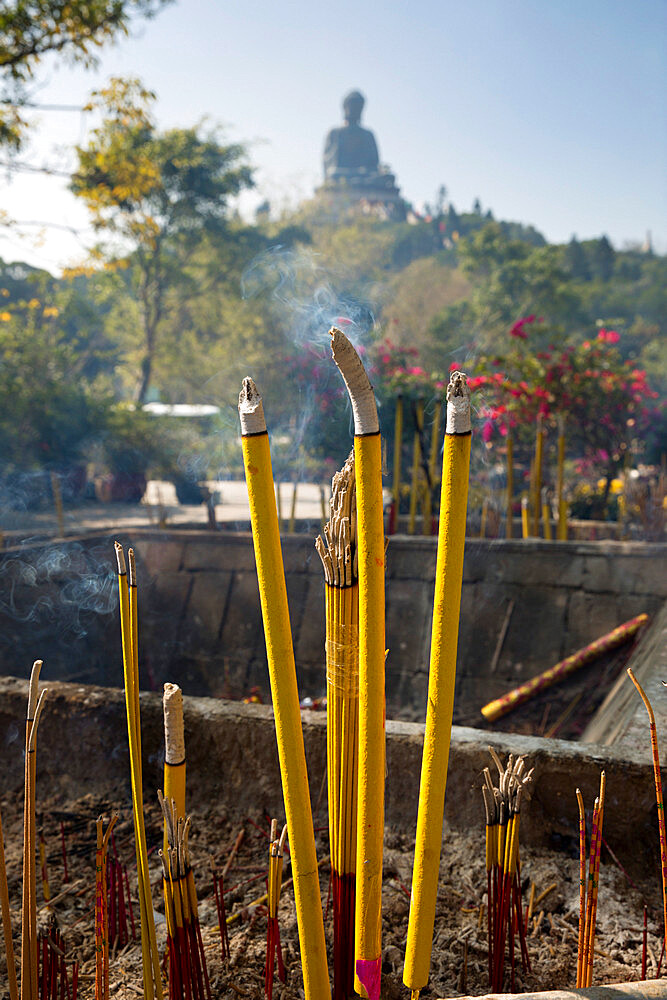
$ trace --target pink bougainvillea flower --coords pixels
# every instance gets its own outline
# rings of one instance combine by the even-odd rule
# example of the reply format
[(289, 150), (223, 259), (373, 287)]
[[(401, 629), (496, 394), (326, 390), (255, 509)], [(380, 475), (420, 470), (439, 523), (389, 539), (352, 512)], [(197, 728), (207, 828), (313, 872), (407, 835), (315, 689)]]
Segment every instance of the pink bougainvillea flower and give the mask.
[(488, 443), (493, 435), (493, 424), (490, 419), (484, 422), (482, 433), (483, 442)]
[(601, 327), (597, 339), (603, 343), (614, 344), (618, 343), (620, 340), (620, 334), (614, 330), (607, 330)]

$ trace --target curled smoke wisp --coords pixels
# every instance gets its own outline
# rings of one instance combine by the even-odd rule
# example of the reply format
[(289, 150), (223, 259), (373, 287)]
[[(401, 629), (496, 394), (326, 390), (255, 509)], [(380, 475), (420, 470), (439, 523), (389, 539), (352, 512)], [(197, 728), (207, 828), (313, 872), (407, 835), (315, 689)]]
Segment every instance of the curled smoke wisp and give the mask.
[(94, 548), (85, 548), (79, 543), (69, 543), (59, 546), (37, 547), (23, 543), (24, 555), (10, 555), (0, 561), (0, 613), (18, 622), (33, 624), (37, 627), (56, 624), (60, 635), (74, 640), (83, 638), (87, 633), (86, 619), (91, 615), (110, 615), (117, 607), (116, 576), (107, 551), (103, 554)]
[[(336, 277), (321, 264), (316, 253), (305, 248), (298, 249), (275, 246), (257, 255), (241, 276), (241, 285), (243, 298), (263, 298), (279, 307), (277, 318), (287, 339), (297, 347), (308, 345), (319, 348), (326, 343), (328, 330), (333, 325), (342, 323), (348, 336), (355, 344), (364, 346), (375, 323), (374, 313), (369, 303), (354, 295), (340, 291), (336, 288)], [(338, 281), (342, 283), (343, 277), (338, 275)]]
[(242, 277), (242, 293), (244, 298), (265, 299), (273, 321), (283, 335), (286, 345), (293, 350), (306, 375), (305, 387), (298, 390), (298, 408), (291, 424), (291, 444), (289, 462), (293, 467), (302, 460), (306, 438), (312, 431), (312, 419), (316, 415), (319, 399), (331, 389), (340, 393), (350, 424), (351, 434), (353, 426), (351, 409), (338, 372), (331, 361), (329, 330), (333, 325), (341, 327), (358, 350), (363, 351), (368, 345), (376, 325), (374, 310), (365, 297), (342, 290), (348, 280), (342, 273), (334, 274), (325, 267), (316, 253), (306, 248), (290, 248), (275, 246), (259, 254), (246, 269)]

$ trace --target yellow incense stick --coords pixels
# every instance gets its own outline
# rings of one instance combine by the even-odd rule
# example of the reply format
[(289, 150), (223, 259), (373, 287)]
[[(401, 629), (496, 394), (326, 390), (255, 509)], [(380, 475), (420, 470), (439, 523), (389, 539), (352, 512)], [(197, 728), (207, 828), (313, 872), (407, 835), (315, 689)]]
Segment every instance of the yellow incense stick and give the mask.
[(381, 962), (381, 904), (384, 815), (385, 730), (385, 582), (381, 444), (376, 404), (372, 388), (362, 363), (351, 343), (340, 330), (334, 327), (331, 331), (333, 357), (344, 379), (352, 405), (355, 433), (354, 442), (357, 501), (358, 572), (359, 578), (359, 762), (355, 929), (355, 989), (372, 1000), (379, 998)]
[(115, 548), (118, 565), (121, 633), (131, 779), (141, 925), (142, 960), (144, 991), (149, 1000), (155, 996), (162, 1000), (162, 988), (159, 957), (157, 949), (148, 863), (144, 820), (138, 678), (138, 636), (136, 579), (132, 549), (128, 555), (132, 578), (129, 585), (123, 548), (116, 541)]
[(24, 825), (24, 839), (22, 905), (21, 975), (21, 1000), (38, 1000), (38, 948), (36, 924), (36, 835), (35, 806), (36, 784), (36, 741), (37, 727), (47, 689), (38, 694), (38, 684), (42, 661), (38, 660), (33, 665), (30, 681), (26, 723)]
[(252, 379), (245, 378), (239, 398), (242, 443), (259, 588), (263, 619), (285, 808), (290, 842), (305, 995), (310, 1000), (324, 1000), (330, 996), (323, 919), (311, 808), (285, 580), (273, 483), (269, 442), (261, 398)]
[(513, 512), (512, 507), (513, 503), (514, 481), (513, 440), (511, 433), (507, 433), (506, 446), (507, 450), (506, 457), (507, 468), (506, 475), (507, 479), (506, 492), (506, 538), (510, 540), (513, 536)]
[(420, 789), (411, 902), (403, 981), (412, 991), (424, 989), (428, 980), (435, 914), (446, 780), (451, 733), (463, 565), (471, 438), (470, 397), (466, 375), (454, 371), (447, 390), (447, 420), (445, 436), (429, 677), (428, 700)]
[(522, 534), (523, 539), (526, 539), (530, 537), (529, 521), (528, 498), (524, 495), (521, 500), (521, 512)]
[[(183, 704), (182, 691), (178, 685), (170, 683), (164, 683), (163, 706), (165, 740), (164, 799), (173, 799), (176, 805), (177, 817), (185, 817), (186, 762), (184, 735)], [(168, 851), (166, 823), (165, 826), (163, 851)]]

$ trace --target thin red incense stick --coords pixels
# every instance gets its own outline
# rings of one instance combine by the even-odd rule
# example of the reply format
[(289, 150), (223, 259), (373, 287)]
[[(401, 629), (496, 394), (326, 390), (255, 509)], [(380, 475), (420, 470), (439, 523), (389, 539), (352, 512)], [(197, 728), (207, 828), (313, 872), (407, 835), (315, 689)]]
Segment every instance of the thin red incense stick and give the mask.
[(643, 913), (643, 930), (642, 953), (641, 981), (646, 979), (647, 963), (647, 908), (644, 904)]
[(64, 823), (61, 819), (60, 823), (61, 839), (61, 846), (63, 862), (63, 884), (69, 884), (69, 879), (67, 858)]

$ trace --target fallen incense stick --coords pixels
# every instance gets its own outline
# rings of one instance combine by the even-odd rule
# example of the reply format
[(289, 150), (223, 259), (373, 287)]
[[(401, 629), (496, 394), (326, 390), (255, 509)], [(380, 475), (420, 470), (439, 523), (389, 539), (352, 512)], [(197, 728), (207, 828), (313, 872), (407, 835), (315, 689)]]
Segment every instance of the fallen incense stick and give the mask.
[(569, 656), (552, 667), (482, 707), (481, 712), (488, 721), (495, 721), (521, 705), (532, 697), (564, 679), (582, 667), (604, 654), (616, 648), (634, 636), (649, 620), (647, 614), (640, 614)]

